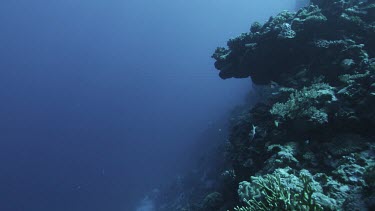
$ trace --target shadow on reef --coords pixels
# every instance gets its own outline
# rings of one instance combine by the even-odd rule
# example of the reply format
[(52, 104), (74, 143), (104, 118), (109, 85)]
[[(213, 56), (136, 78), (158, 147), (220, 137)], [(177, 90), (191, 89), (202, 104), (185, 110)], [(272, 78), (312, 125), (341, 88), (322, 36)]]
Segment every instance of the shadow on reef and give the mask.
[[(284, 11), (262, 24), (256, 22), (251, 25), (250, 31), (228, 41), (228, 48), (218, 47), (212, 57), (216, 60), (215, 67), (220, 71), (219, 75), (222, 79), (251, 77), (254, 84), (271, 86), (269, 97), (252, 107), (243, 108), (232, 116), (229, 127), (228, 142), (223, 153), (229, 163), (217, 168), (209, 178), (215, 179), (213, 188), (188, 195), (196, 205), (191, 206), (181, 203), (179, 208), (174, 210), (234, 210), (238, 211), (261, 210), (375, 210), (375, 108), (375, 0), (311, 0), (311, 4), (295, 12)], [(180, 188), (191, 190), (191, 186)], [(197, 182), (190, 184), (203, 185)]]

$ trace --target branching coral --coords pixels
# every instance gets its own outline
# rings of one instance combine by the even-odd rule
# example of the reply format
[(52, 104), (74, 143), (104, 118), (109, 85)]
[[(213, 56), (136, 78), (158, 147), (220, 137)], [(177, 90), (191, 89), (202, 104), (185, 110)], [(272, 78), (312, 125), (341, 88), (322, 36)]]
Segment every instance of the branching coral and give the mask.
[(279, 173), (275, 173), (273, 174), (269, 174), (262, 177), (253, 177), (253, 182), (248, 184), (255, 186), (259, 191), (260, 195), (254, 196), (250, 199), (244, 199), (246, 206), (242, 207), (237, 206), (234, 210), (237, 211), (258, 211), (281, 210), (297, 210), (318, 211), (323, 210), (323, 207), (317, 203), (314, 197), (314, 194), (317, 193), (310, 175), (301, 173), (298, 179), (301, 186), (299, 193), (297, 190), (299, 189), (289, 187), (283, 179)]
[(318, 107), (325, 101), (326, 102), (337, 101), (332, 87), (325, 83), (316, 83), (309, 87), (305, 87), (300, 90), (294, 90), (290, 95), (289, 99), (284, 103), (275, 103), (270, 111), (270, 113), (279, 117), (283, 120), (297, 119), (301, 119), (307, 118), (308, 120), (322, 124), (328, 121), (328, 114), (324, 110)]

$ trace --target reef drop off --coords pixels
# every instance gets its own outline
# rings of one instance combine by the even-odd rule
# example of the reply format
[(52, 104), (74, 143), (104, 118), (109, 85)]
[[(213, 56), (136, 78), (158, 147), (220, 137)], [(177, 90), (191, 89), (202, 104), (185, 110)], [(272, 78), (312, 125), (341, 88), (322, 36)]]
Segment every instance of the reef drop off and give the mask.
[(257, 22), (252, 24), (249, 31), (229, 40), (226, 47), (218, 47), (212, 56), (221, 79), (250, 77), (254, 84), (267, 86), (272, 85), (267, 96), (255, 106), (243, 108), (233, 114), (230, 122), (228, 140), (223, 153), (229, 165), (216, 167), (218, 174), (210, 176), (214, 181), (211, 187), (206, 189), (203, 183), (195, 182), (179, 181), (179, 189), (163, 200), (159, 200), (158, 210), (234, 210), (239, 211), (262, 210), (375, 210), (375, 24), (375, 0), (362, 1), (356, 0), (311, 0), (309, 5), (294, 12), (283, 11), (263, 24)]

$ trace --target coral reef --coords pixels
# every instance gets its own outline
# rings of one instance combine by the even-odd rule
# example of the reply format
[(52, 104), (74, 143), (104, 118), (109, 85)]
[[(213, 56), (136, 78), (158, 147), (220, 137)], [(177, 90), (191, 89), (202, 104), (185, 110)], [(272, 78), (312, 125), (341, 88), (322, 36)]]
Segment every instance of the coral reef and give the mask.
[(318, 182), (316, 182), (311, 174), (306, 170), (301, 170), (298, 177), (289, 173), (292, 169), (288, 168), (286, 169), (277, 169), (274, 173), (251, 178), (252, 182), (241, 182), (238, 193), (243, 202), (248, 205), (245, 207), (236, 207), (234, 211), (277, 210), (313, 210), (336, 209), (337, 205), (335, 200), (323, 194), (323, 189)]
[(198, 205), (178, 210), (234, 210), (238, 211), (261, 210), (375, 210), (375, 57), (375, 0), (311, 0), (310, 5), (293, 12), (284, 11), (262, 24), (257, 22), (252, 24), (249, 31), (229, 40), (226, 47), (218, 47), (212, 56), (221, 78), (251, 78), (254, 85), (272, 88), (257, 89), (263, 93), (260, 101), (255, 105), (236, 109), (230, 121), (228, 141), (225, 147), (225, 157), (230, 165), (217, 176), (215, 186), (208, 190), (200, 192), (200, 200), (193, 200)]
[(375, 41), (374, 18), (375, 9), (373, 3), (357, 1), (313, 1), (314, 4), (303, 8), (295, 13), (285, 11), (269, 19), (265, 24), (255, 23), (251, 26), (250, 31), (228, 41), (228, 48), (217, 48), (212, 57), (216, 60), (215, 66), (220, 72), (220, 77), (224, 79), (233, 77), (240, 78), (251, 76), (254, 83), (261, 84), (266, 84), (273, 81), (285, 86), (299, 86), (300, 82), (310, 80), (317, 75), (325, 76), (327, 82), (335, 82), (338, 76), (345, 73), (364, 72), (369, 62), (368, 57), (374, 53)]
[(310, 5), (303, 8), (294, 13), (285, 11), (269, 19), (265, 24), (255, 23), (251, 25), (250, 31), (228, 41), (228, 48), (218, 47), (212, 57), (216, 60), (215, 67), (220, 71), (219, 76), (224, 79), (249, 77), (256, 84), (276, 87), (266, 100), (232, 118), (231, 132), (227, 149), (227, 157), (232, 164), (238, 185), (238, 203), (234, 211), (258, 210), (375, 210), (374, 191), (374, 173), (375, 153), (374, 149), (375, 125), (375, 41), (375, 1), (333, 0), (328, 1), (312, 0)]

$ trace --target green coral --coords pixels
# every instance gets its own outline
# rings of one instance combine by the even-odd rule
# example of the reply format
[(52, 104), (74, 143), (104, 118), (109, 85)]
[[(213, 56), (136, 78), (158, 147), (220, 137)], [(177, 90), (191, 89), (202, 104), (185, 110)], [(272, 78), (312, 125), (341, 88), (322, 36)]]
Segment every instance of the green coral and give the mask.
[(274, 104), (270, 111), (271, 114), (281, 117), (282, 120), (289, 120), (305, 118), (313, 122), (316, 122), (322, 124), (328, 121), (328, 114), (322, 109), (318, 108), (319, 104), (323, 102), (329, 102), (337, 100), (334, 94), (333, 87), (325, 83), (315, 83), (309, 87), (305, 87), (300, 90), (294, 90), (290, 95), (289, 99), (284, 103), (279, 102)]
[[(246, 206), (242, 207), (237, 206), (234, 210), (237, 211), (256, 211), (279, 210), (299, 210), (318, 211), (323, 210), (323, 207), (317, 203), (315, 197), (320, 196), (314, 187), (314, 184), (310, 174), (301, 173), (299, 177), (299, 182), (302, 187), (294, 187), (288, 186), (279, 173), (275, 173), (273, 174), (268, 174), (264, 176), (260, 177), (252, 177), (253, 183), (259, 191), (259, 195), (255, 196), (252, 196), (252, 199), (246, 199), (242, 200), (246, 203)], [(317, 194), (316, 196), (313, 194)], [(320, 195), (324, 196), (323, 194)]]

